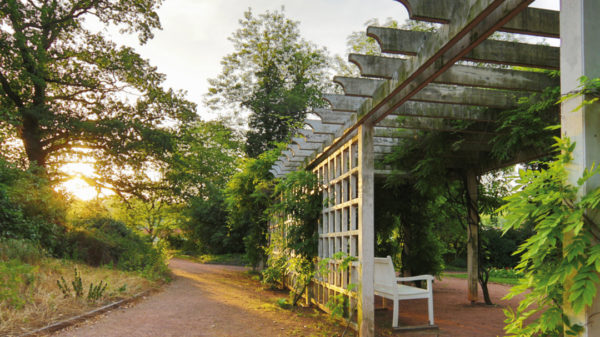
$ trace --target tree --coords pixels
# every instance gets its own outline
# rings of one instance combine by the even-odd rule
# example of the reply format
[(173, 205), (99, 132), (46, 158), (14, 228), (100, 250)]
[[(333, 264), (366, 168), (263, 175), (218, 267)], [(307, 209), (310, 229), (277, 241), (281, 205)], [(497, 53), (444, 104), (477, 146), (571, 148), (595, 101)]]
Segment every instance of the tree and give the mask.
[(242, 155), (242, 142), (234, 130), (225, 125), (224, 121), (200, 121), (182, 128), (178, 140), (177, 150), (169, 160), (170, 165), (165, 177), (175, 194), (180, 196), (183, 200), (188, 201), (192, 198), (208, 198), (215, 190), (224, 188), (230, 177), (235, 173), (237, 164)]
[(261, 154), (256, 158), (245, 158), (240, 165), (240, 169), (229, 181), (225, 189), (225, 202), (227, 207), (229, 231), (228, 240), (238, 247), (244, 246), (248, 261), (255, 267), (264, 261), (268, 226), (268, 218), (265, 212), (272, 203), (273, 176), (269, 171), (281, 152), (281, 146)]
[(56, 179), (62, 178), (58, 168), (65, 163), (88, 157), (94, 162), (98, 176), (95, 182), (114, 189), (131, 192), (146, 185), (145, 176), (137, 174), (151, 168), (160, 169), (174, 149), (173, 135), (178, 125), (196, 119), (195, 105), (185, 100), (182, 93), (164, 89), (160, 86), (165, 77), (129, 47), (118, 47), (100, 32), (93, 32), (84, 25), (84, 20), (95, 19), (105, 25), (116, 25), (123, 32), (137, 34), (142, 44), (152, 37), (152, 30), (160, 28), (160, 23), (156, 10), (161, 0), (102, 0), (30, 1), (8, 0), (0, 2), (0, 126), (22, 140), (29, 165), (39, 166)]
[(291, 131), (301, 123), (310, 108), (322, 106), (321, 94), (326, 85), (328, 60), (325, 50), (317, 48), (300, 37), (298, 27), (299, 23), (286, 18), (282, 12), (276, 11), (254, 16), (249, 9), (240, 21), (240, 28), (234, 32), (230, 40), (234, 44), (235, 52), (224, 57), (222, 73), (216, 78), (209, 80), (210, 86), (206, 102), (211, 107), (221, 109), (230, 109), (237, 116), (249, 113), (248, 122), (249, 129), (246, 134), (246, 153), (252, 157), (274, 147), (273, 143), (287, 140)]

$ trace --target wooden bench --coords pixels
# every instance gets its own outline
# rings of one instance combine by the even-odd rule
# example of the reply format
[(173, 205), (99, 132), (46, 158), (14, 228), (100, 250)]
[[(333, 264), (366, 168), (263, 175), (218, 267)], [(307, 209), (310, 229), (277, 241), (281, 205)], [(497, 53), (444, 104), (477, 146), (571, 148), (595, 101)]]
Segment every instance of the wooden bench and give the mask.
[[(392, 300), (393, 300), (393, 319), (392, 328), (398, 328), (398, 309), (400, 300), (421, 299), (428, 299), (428, 313), (430, 327), (434, 325), (433, 304), (432, 282), (434, 278), (432, 275), (423, 275), (411, 277), (396, 277), (395, 271), (391, 257), (389, 256), (383, 258), (375, 258), (374, 275), (374, 294)], [(425, 289), (398, 283), (401, 282), (418, 281), (419, 280), (427, 280), (427, 289)]]

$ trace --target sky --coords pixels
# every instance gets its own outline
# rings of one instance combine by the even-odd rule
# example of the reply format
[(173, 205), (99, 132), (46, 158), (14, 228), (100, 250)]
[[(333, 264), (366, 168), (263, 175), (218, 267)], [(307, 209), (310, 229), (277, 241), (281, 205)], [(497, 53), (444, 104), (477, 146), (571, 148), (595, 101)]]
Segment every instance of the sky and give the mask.
[[(142, 47), (137, 43), (137, 39), (132, 37), (114, 36), (116, 42), (134, 47), (144, 58), (148, 58), (158, 71), (167, 75), (165, 87), (186, 90), (188, 99), (198, 104), (198, 112), (204, 119), (213, 117), (202, 103), (203, 97), (208, 88), (208, 79), (217, 77), (221, 70), (220, 60), (234, 50), (228, 38), (239, 26), (238, 21), (247, 9), (251, 7), (254, 14), (259, 14), (269, 10), (278, 10), (284, 5), (286, 17), (300, 22), (300, 32), (305, 39), (328, 49), (331, 54), (346, 55), (346, 37), (354, 31), (366, 31), (365, 22), (370, 19), (376, 18), (383, 22), (390, 17), (402, 22), (408, 18), (408, 13), (402, 4), (394, 0), (240, 0), (234, 1), (212, 0), (165, 0), (158, 12), (164, 29), (155, 32), (155, 37)], [(532, 6), (543, 8), (558, 9), (559, 0), (536, 0)]]

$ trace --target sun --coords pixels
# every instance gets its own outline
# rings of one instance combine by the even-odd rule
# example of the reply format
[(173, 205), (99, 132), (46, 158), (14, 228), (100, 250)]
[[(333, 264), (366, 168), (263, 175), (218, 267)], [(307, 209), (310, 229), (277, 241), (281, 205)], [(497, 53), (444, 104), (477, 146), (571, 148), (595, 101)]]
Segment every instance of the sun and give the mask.
[(104, 189), (99, 190), (88, 184), (81, 176), (92, 178), (95, 177), (95, 171), (93, 166), (93, 162), (88, 161), (86, 162), (69, 163), (64, 165), (59, 169), (63, 172), (74, 177), (60, 184), (58, 188), (65, 191), (69, 194), (81, 200), (88, 201), (98, 197), (100, 197), (112, 194), (110, 190)]

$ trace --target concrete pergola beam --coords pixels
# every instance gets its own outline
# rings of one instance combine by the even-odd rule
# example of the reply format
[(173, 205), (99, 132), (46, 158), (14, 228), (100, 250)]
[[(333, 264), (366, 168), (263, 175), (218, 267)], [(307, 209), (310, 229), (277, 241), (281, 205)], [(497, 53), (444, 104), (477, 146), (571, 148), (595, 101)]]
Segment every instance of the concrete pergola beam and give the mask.
[(334, 137), (330, 134), (329, 133), (325, 134), (318, 134), (310, 130), (302, 129), (300, 129), (296, 132), (306, 137), (306, 142), (319, 143), (321, 144), (326, 142), (329, 143), (333, 141)]
[(299, 145), (294, 143), (290, 143), (288, 146), (288, 149), (292, 152), (294, 156), (303, 157), (307, 157), (313, 154), (314, 154), (314, 150), (309, 150), (301, 149)]
[(428, 102), (407, 101), (395, 110), (389, 115), (412, 117), (420, 117), (439, 118), (459, 120), (469, 120), (483, 122), (492, 122), (496, 120), (497, 114), (492, 110), (477, 106), (470, 106), (451, 104)]
[[(501, 31), (524, 34), (548, 37), (559, 38), (559, 11), (534, 8), (527, 8), (501, 27), (498, 29)], [(410, 19), (440, 23), (449, 23), (451, 20), (453, 3), (460, 0), (447, 1), (431, 0), (396, 0), (404, 5), (408, 9)]]
[(356, 114), (351, 112), (343, 111), (334, 111), (330, 109), (318, 108), (313, 108), (312, 113), (320, 117), (322, 123), (327, 124), (337, 124), (342, 125), (351, 120), (356, 118)]
[(527, 95), (521, 92), (500, 90), (496, 90), (468, 87), (453, 86), (440, 84), (429, 84), (418, 92), (413, 95), (410, 100), (417, 101), (435, 103), (468, 105), (495, 108), (506, 110), (511, 109), (517, 106), (518, 99)]
[(290, 150), (285, 150), (281, 152), (287, 157), (288, 162), (297, 162), (302, 163), (305, 161), (306, 157), (304, 156), (297, 155), (293, 152)]
[[(543, 91), (547, 86), (557, 86), (559, 82), (558, 78), (552, 78), (547, 74), (538, 72), (522, 71), (507, 69), (488, 68), (454, 64), (446, 71), (434, 79), (433, 83), (437, 83), (479, 87), (512, 90), (519, 90), (539, 92)], [(409, 60), (391, 57), (355, 54), (350, 54), (348, 60), (357, 65), (361, 72), (361, 76), (385, 79), (391, 79), (395, 72), (406, 67)], [(355, 83), (349, 82), (348, 77), (335, 77), (334, 81), (340, 84), (346, 91), (346, 95), (356, 95), (361, 96), (354, 88)]]
[[(510, 109), (515, 107), (519, 98), (528, 95), (521, 92), (501, 90), (493, 90), (482, 88), (456, 86), (452, 86), (444, 84), (430, 84), (413, 96), (410, 100), (424, 102), (450, 104), (469, 105), (488, 107), (503, 109)], [(385, 81), (359, 78), (337, 77), (338, 83), (343, 83), (342, 86), (347, 94), (365, 97), (373, 97), (377, 88)]]
[(321, 149), (322, 145), (318, 143), (311, 142), (307, 142), (305, 138), (301, 137), (294, 137), (291, 139), (293, 143), (297, 144), (298, 147), (302, 150), (314, 151), (317, 150)]
[(374, 132), (374, 137), (397, 138), (411, 139), (415, 138), (418, 134), (416, 130), (410, 129), (401, 129), (397, 127), (388, 127), (376, 125)]
[(324, 99), (328, 101), (332, 106), (331, 110), (336, 111), (356, 112), (358, 108), (362, 105), (366, 98), (360, 97), (352, 97), (344, 95), (332, 94), (323, 94)]
[[(550, 69), (559, 69), (560, 65), (560, 50), (558, 47), (493, 40), (487, 40), (483, 41), (469, 52), (462, 56), (461, 59), (471, 61), (531, 67)], [(435, 34), (433, 33), (371, 26), (367, 28), (367, 35), (377, 40), (381, 48), (382, 52), (409, 55), (415, 55), (420, 52), (420, 48)]]
[(317, 134), (329, 134), (334, 135), (339, 130), (340, 126), (340, 124), (328, 124), (322, 123), (322, 121), (314, 119), (306, 119), (305, 118), (304, 123), (312, 128), (314, 133)]
[(487, 130), (484, 128), (478, 128), (458, 129), (446, 119), (423, 117), (411, 117), (405, 118), (392, 115), (386, 117), (377, 124), (378, 126), (393, 127), (404, 129), (410, 129), (427, 131), (450, 132), (469, 134), (495, 135), (498, 134), (491, 130)]

